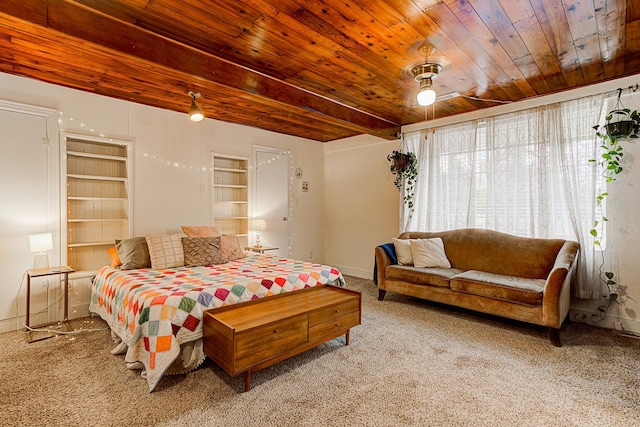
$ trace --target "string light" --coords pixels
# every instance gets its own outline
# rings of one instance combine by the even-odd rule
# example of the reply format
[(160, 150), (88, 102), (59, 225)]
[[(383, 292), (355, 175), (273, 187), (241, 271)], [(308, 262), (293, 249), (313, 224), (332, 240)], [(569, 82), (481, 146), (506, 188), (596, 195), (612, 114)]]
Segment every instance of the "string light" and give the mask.
[[(274, 153), (274, 156), (257, 164), (257, 166), (265, 165), (280, 159), (282, 155), (288, 157), (289, 178), (288, 193), (288, 207), (289, 239), (288, 256), (291, 257), (295, 246), (296, 230), (296, 222), (294, 206), (293, 207), (295, 184), (294, 179), (295, 173), (294, 162), (292, 158), (292, 151), (289, 149), (284, 149), (278, 153)], [(170, 159), (166, 159), (162, 156), (145, 151), (135, 151), (136, 157), (148, 161), (154, 161), (165, 167), (168, 167), (173, 169), (192, 170), (196, 172), (205, 173), (214, 172), (213, 166), (203, 165), (198, 165), (183, 163)], [(105, 136), (105, 132), (89, 127), (84, 123), (80, 121), (80, 126), (83, 130), (88, 131), (92, 134), (106, 139), (111, 142), (115, 140)], [(65, 114), (61, 111), (59, 111), (58, 123), (60, 127), (60, 130), (64, 131), (65, 120), (75, 123), (79, 122), (73, 117)]]

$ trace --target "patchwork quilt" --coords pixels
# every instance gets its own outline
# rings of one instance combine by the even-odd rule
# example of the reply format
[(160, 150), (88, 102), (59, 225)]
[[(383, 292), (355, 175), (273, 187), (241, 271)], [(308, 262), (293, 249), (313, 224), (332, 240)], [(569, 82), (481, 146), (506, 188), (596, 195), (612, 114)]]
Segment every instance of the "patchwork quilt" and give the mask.
[(168, 269), (157, 269), (121, 270), (110, 267), (104, 267), (98, 271), (93, 284), (89, 311), (98, 314), (128, 346), (125, 362), (140, 362), (145, 366), (146, 376), (150, 392), (154, 389), (165, 371), (179, 355), (181, 344), (203, 338), (203, 314), (205, 310), (314, 286), (333, 283), (341, 286), (345, 284), (342, 274), (334, 267), (264, 254), (255, 254), (225, 264), (203, 267), (183, 267)]

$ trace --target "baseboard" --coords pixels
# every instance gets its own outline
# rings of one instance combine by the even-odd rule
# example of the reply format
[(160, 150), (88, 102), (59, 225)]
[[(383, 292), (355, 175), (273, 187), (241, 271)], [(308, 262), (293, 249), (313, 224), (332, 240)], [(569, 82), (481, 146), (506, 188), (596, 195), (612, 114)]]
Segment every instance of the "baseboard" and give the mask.
[(333, 264), (331, 265), (337, 268), (343, 275), (347, 275), (365, 279), (372, 279), (372, 274), (370, 271), (366, 270), (352, 268), (344, 266), (340, 266)]
[(601, 319), (600, 313), (595, 313), (591, 311), (580, 309), (570, 309), (568, 317), (570, 321), (586, 324), (607, 329), (620, 329), (616, 326), (621, 326), (622, 330), (640, 334), (640, 321), (621, 317), (608, 315)]
[[(13, 332), (17, 330), (21, 330), (24, 331), (25, 316), (20, 316), (17, 320), (14, 316), (14, 318), (5, 319), (0, 321), (0, 333)], [(81, 318), (89, 316), (89, 304), (81, 304), (69, 308), (69, 319)], [(62, 319), (62, 310), (60, 310), (60, 319)], [(53, 320), (50, 322), (55, 322), (59, 320)]]
[(24, 324), (24, 316), (21, 316), (21, 319), (17, 320), (15, 318), (5, 319), (0, 322), (0, 333), (12, 332), (18, 329), (25, 329), (21, 326)]

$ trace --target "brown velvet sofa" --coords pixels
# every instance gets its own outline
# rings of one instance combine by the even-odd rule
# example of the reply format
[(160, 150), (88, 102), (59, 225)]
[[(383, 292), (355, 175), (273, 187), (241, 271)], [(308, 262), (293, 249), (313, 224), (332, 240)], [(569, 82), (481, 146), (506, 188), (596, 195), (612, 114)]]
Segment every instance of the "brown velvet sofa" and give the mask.
[(571, 282), (579, 248), (578, 243), (559, 239), (524, 238), (484, 229), (461, 229), (441, 232), (404, 232), (398, 239), (422, 239), (439, 237), (443, 240), (445, 252), (452, 268), (419, 268), (409, 265), (392, 264), (392, 259), (382, 246), (375, 247), (376, 273), (379, 289), (379, 301), (383, 300), (387, 291), (394, 292), (547, 327), (550, 341), (556, 346), (561, 346), (559, 330), (569, 311)]

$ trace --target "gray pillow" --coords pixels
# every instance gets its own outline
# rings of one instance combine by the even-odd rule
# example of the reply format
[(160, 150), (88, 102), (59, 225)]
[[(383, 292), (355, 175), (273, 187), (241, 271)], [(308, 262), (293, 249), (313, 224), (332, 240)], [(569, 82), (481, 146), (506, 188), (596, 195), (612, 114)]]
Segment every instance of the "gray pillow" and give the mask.
[(122, 264), (119, 268), (125, 270), (145, 268), (151, 268), (151, 260), (147, 242), (145, 237), (135, 237), (129, 239), (119, 240), (121, 241), (116, 240), (116, 249)]

